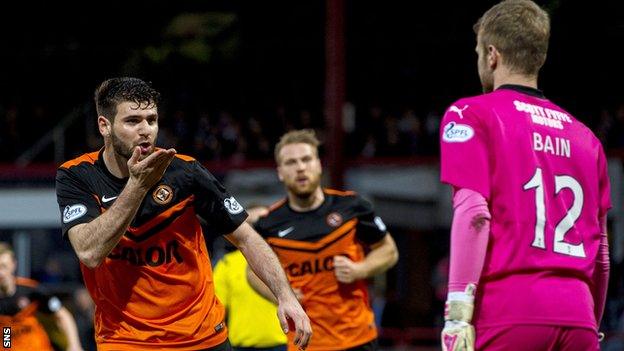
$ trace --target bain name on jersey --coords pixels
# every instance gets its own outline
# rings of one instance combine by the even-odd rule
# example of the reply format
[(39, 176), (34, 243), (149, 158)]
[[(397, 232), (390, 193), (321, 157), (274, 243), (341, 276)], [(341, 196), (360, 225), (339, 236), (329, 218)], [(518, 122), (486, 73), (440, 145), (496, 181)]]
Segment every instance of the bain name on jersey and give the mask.
[(557, 156), (560, 156), (570, 158), (571, 150), (571, 145), (570, 140), (564, 138), (556, 137), (552, 137), (548, 134), (544, 135), (544, 136), (537, 132), (533, 132), (533, 148), (534, 150)]
[(516, 110), (520, 112), (526, 112), (530, 114), (533, 123), (540, 125), (557, 129), (564, 129), (563, 122), (572, 123), (572, 119), (567, 114), (563, 112), (516, 100), (512, 103), (514, 103)]
[(145, 248), (124, 246), (118, 245), (107, 257), (113, 260), (124, 260), (135, 266), (146, 266), (146, 265), (154, 267), (169, 263), (174, 260), (178, 263), (182, 263), (183, 259), (178, 250), (179, 245), (176, 240), (172, 240), (163, 245), (152, 246)]

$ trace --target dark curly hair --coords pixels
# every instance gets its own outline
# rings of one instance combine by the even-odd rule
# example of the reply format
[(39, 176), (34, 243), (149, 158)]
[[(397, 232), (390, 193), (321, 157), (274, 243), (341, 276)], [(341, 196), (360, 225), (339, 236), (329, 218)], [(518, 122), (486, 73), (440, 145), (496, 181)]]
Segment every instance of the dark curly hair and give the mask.
[(123, 102), (134, 102), (139, 105), (144, 104), (157, 106), (160, 100), (160, 93), (153, 88), (150, 83), (137, 78), (129, 77), (118, 77), (105, 80), (95, 91), (95, 103), (98, 115), (113, 120), (117, 112), (117, 105)]

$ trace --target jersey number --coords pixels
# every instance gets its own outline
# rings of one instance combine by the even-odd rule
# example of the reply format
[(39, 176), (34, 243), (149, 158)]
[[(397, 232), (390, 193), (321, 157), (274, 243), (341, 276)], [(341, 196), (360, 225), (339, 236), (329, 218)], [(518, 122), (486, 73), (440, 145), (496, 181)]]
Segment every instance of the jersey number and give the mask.
[[(565, 234), (573, 227), (575, 222), (580, 216), (584, 198), (583, 190), (579, 182), (571, 176), (563, 175), (561, 176), (555, 176), (555, 194), (559, 194), (562, 189), (566, 188), (571, 190), (573, 194), (573, 203), (562, 220), (555, 226), (554, 244), (553, 251), (558, 253), (582, 258), (586, 257), (583, 244), (571, 244), (564, 241)], [(527, 190), (535, 188), (536, 218), (535, 235), (532, 246), (537, 248), (546, 249), (544, 234), (546, 220), (545, 199), (542, 172), (541, 168), (537, 168), (532, 178), (524, 185), (523, 189)]]

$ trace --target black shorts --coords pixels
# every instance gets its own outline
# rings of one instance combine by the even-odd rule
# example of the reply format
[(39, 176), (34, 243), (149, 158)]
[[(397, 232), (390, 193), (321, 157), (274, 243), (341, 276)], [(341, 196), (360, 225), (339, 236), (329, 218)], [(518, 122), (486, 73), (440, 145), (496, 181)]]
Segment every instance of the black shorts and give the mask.
[(201, 351), (232, 351), (232, 348), (228, 338), (223, 343), (208, 349), (200, 350)]
[(377, 351), (379, 348), (377, 339), (374, 339), (367, 343), (345, 350), (346, 351)]

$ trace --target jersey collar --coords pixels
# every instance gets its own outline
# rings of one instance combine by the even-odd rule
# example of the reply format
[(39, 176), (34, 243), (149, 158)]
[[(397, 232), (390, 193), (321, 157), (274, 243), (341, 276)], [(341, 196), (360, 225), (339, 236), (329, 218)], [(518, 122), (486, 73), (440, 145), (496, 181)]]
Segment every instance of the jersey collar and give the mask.
[(526, 86), (514, 84), (505, 84), (500, 86), (495, 90), (505, 89), (512, 90), (513, 90), (523, 94), (544, 99), (545, 97), (544, 93), (541, 90), (534, 88)]

